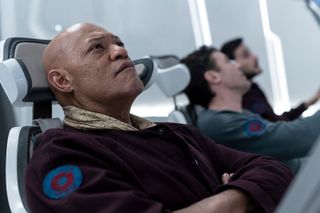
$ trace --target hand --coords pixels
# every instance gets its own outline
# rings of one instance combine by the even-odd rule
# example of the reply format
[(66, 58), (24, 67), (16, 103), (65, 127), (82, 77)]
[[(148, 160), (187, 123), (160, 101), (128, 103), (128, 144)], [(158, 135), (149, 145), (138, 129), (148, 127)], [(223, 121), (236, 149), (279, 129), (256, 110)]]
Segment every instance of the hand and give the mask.
[(320, 88), (309, 100), (304, 102), (304, 104), (307, 108), (312, 105), (316, 103), (320, 98)]
[(222, 176), (222, 180), (223, 184), (227, 184), (232, 176), (233, 176), (234, 173), (229, 173), (231, 174), (227, 173), (224, 173)]

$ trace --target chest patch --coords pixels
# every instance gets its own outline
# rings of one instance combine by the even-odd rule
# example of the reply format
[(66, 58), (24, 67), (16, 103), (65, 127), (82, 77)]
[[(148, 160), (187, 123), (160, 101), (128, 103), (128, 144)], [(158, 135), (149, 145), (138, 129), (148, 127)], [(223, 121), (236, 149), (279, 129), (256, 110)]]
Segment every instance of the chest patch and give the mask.
[(266, 129), (266, 125), (263, 121), (254, 118), (247, 121), (244, 126), (244, 134), (248, 136), (258, 136), (262, 135), (265, 131)]
[(77, 189), (81, 185), (83, 178), (82, 172), (78, 166), (70, 165), (65, 165), (56, 168), (49, 172), (44, 179), (43, 184), (43, 191), (45, 195), (49, 198), (57, 200), (65, 197)]

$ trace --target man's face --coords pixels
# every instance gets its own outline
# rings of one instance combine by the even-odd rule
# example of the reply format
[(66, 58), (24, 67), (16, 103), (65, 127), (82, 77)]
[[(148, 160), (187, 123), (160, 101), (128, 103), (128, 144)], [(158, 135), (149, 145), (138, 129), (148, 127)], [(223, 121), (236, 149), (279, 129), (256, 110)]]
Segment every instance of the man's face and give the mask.
[(211, 57), (215, 62), (221, 81), (221, 86), (229, 88), (233, 90), (242, 91), (243, 91), (244, 94), (250, 87), (251, 83), (246, 77), (243, 72), (239, 69), (239, 65), (229, 60), (227, 56), (222, 53), (222, 52), (217, 51), (212, 53)]
[(78, 100), (88, 101), (97, 104), (107, 104), (111, 101), (120, 101), (120, 102), (129, 98), (134, 99), (143, 89), (143, 85), (136, 72), (134, 65), (128, 55), (127, 51), (119, 37), (116, 36), (102, 28), (91, 24), (84, 24), (77, 26), (77, 25), (66, 31), (67, 35), (63, 47), (66, 53), (65, 64), (65, 69), (69, 72), (72, 77), (72, 84), (75, 98), (81, 98)]
[(256, 75), (260, 73), (261, 73), (261, 69), (260, 69), (257, 57), (252, 53), (250, 51), (247, 46), (246, 46), (242, 43), (239, 47), (235, 49), (234, 54), (235, 59), (238, 64), (239, 64), (240, 68), (244, 73), (247, 77), (251, 78)]

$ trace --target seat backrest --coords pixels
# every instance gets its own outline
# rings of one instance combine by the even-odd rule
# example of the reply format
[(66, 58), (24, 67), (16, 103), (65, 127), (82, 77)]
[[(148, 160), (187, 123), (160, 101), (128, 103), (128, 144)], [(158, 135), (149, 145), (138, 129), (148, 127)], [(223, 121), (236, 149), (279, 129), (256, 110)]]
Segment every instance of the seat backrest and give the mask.
[[(37, 97), (36, 93), (41, 90), (42, 86), (41, 81), (42, 81), (41, 76), (36, 74), (41, 64), (38, 58), (40, 58), (44, 49), (48, 42), (47, 40), (36, 40), (25, 38), (10, 38), (0, 42), (0, 57), (1, 61), (0, 66), (0, 83), (10, 103), (14, 106), (23, 106), (32, 105), (31, 101), (33, 97)], [(13, 144), (12, 142), (15, 138), (13, 133), (18, 130), (14, 128), (10, 130), (8, 140), (3, 144), (4, 148), (0, 150), (1, 163), (5, 163), (5, 167), (0, 172), (2, 177), (1, 182), (1, 194), (7, 197), (6, 203), (2, 203), (5, 205), (13, 212), (26, 212), (27, 207), (24, 206), (20, 195), (24, 193), (23, 180), (23, 175), (20, 173), (24, 171), (23, 165), (28, 160), (22, 160), (25, 153), (20, 145), (18, 150), (18, 139)], [(7, 150), (12, 150), (12, 147), (17, 148), (16, 150), (7, 154)], [(25, 73), (23, 72), (30, 70), (32, 71)], [(26, 140), (23, 136), (21, 139)], [(29, 77), (27, 82), (26, 77)], [(27, 143), (20, 143), (23, 145)], [(34, 88), (31, 91), (30, 88)], [(31, 94), (28, 97), (27, 94)]]
[(188, 122), (185, 116), (181, 111), (177, 103), (177, 96), (188, 84), (190, 80), (190, 75), (188, 69), (185, 65), (181, 63), (178, 57), (174, 55), (164, 55), (160, 56), (150, 56), (158, 65), (158, 74), (157, 78), (155, 82), (163, 93), (168, 97), (172, 99), (174, 106), (174, 110), (168, 114), (167, 122), (173, 122), (178, 123), (187, 124)]
[(174, 110), (169, 113), (167, 121), (172, 122), (186, 124), (190, 124), (196, 126), (196, 123), (198, 115), (203, 109), (203, 107), (196, 105), (179, 105), (177, 102), (177, 97), (188, 85), (190, 81), (190, 74), (188, 69), (185, 65), (181, 63), (179, 58), (174, 55), (165, 55), (161, 56), (150, 56), (157, 63), (159, 68), (156, 83), (166, 96), (172, 98), (174, 103)]
[[(6, 150), (6, 145), (9, 131), (15, 124), (14, 116), (13, 112), (12, 107), (1, 86), (0, 84), (0, 138), (0, 149), (1, 150)], [(10, 212), (7, 200), (7, 195), (4, 193), (0, 193), (0, 206), (1, 212), (5, 213)], [(0, 189), (6, 188), (5, 187), (4, 181), (5, 179), (5, 174), (1, 172), (0, 173)], [(0, 170), (0, 171), (4, 171), (5, 169), (5, 161), (3, 161), (0, 156)], [(0, 155), (3, 153), (0, 151)]]
[(185, 124), (189, 124), (195, 126), (197, 126), (197, 120), (198, 116), (204, 109), (202, 106), (198, 105), (193, 105), (189, 104), (187, 105), (178, 107), (176, 110), (172, 111), (169, 115), (168, 121), (171, 122), (181, 123)]
[[(49, 87), (42, 62), (42, 55), (45, 48), (50, 41), (44, 40), (25, 38), (10, 38), (0, 42), (1, 58), (3, 58), (0, 64), (0, 82), (11, 104), (18, 107), (33, 106), (33, 125), (21, 127), (15, 127), (10, 130), (9, 135), (4, 148), (0, 150), (0, 161), (6, 165), (0, 172), (4, 178), (0, 180), (2, 186), (0, 190), (0, 194), (5, 194), (7, 198), (5, 205), (10, 207), (11, 212), (17, 212), (22, 213), (29, 212), (25, 199), (24, 184), (24, 174), (28, 163), (36, 144), (37, 138), (43, 132), (49, 128), (58, 128), (62, 126), (60, 119), (52, 119), (52, 103), (57, 102)], [(137, 72), (146, 89), (152, 84), (156, 77), (157, 73), (157, 64), (148, 58), (145, 58), (134, 61)]]
[(190, 75), (188, 69), (184, 64), (180, 63), (179, 59), (177, 56), (171, 55), (164, 55), (162, 56), (150, 56), (150, 58), (156, 62), (158, 66), (158, 74), (155, 82), (166, 96), (169, 97), (175, 98), (175, 96), (181, 92), (188, 84), (190, 80)]

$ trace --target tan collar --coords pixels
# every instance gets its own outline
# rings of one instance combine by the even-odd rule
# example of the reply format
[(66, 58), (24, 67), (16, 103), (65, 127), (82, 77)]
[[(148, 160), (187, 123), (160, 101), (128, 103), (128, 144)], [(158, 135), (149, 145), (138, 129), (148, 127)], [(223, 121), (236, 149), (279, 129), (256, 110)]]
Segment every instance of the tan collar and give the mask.
[(94, 112), (89, 111), (72, 106), (67, 106), (63, 108), (65, 116), (63, 123), (67, 125), (79, 129), (102, 129), (125, 130), (139, 130), (155, 126), (155, 124), (147, 120), (134, 115), (130, 114), (130, 118), (132, 125), (128, 124), (116, 119), (106, 115)]

